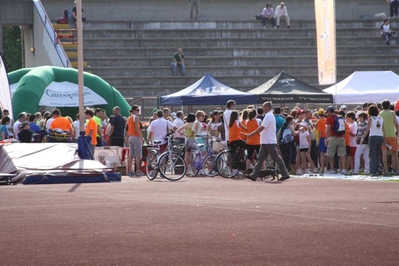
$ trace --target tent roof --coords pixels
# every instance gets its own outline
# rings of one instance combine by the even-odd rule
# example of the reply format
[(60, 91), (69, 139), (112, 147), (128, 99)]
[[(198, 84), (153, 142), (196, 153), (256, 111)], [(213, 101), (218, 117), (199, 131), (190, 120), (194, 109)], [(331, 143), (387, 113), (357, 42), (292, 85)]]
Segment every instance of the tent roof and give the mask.
[(385, 99), (392, 101), (396, 101), (399, 97), (399, 76), (391, 71), (356, 71), (340, 82), (333, 86), (326, 88), (324, 91), (335, 95), (335, 102), (338, 103), (355, 104), (367, 102), (381, 102)]
[(222, 83), (209, 74), (207, 74), (188, 87), (175, 93), (170, 94), (165, 96), (161, 96), (160, 101), (161, 105), (214, 105), (225, 104), (227, 100), (233, 99), (239, 104), (248, 104), (256, 102), (256, 95), (251, 94), (234, 89)]
[(249, 91), (249, 93), (257, 94), (259, 102), (270, 101), (277, 103), (284, 102), (282, 103), (291, 102), (305, 102), (328, 103), (332, 103), (332, 95), (324, 92), (291, 76), (283, 71), (279, 74), (263, 84)]

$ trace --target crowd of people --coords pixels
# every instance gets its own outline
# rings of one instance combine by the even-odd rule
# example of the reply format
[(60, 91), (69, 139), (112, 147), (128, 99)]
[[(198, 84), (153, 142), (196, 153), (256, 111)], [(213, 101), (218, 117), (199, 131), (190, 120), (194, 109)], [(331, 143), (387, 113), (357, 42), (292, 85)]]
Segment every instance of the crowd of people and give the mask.
[[(199, 110), (186, 116), (182, 111), (171, 113), (167, 107), (162, 110), (153, 109), (147, 132), (147, 139), (144, 138), (142, 123), (139, 119), (140, 109), (137, 105), (132, 106), (129, 117), (122, 117), (120, 107), (114, 107), (112, 116), (108, 117), (103, 109), (86, 109), (84, 113), (85, 117), (84, 134), (91, 137), (91, 152), (95, 152), (95, 146), (112, 146), (129, 147), (130, 154), (127, 167), (129, 176), (141, 176), (142, 145), (146, 143), (152, 144), (154, 140), (161, 140), (159, 148), (162, 153), (166, 147), (165, 135), (175, 131), (175, 145), (184, 144), (187, 163), (190, 153), (196, 148), (198, 143), (208, 144), (204, 136), (210, 137), (216, 140), (215, 145), (221, 145), (220, 148), (245, 149), (247, 154), (246, 169), (253, 168), (252, 174), (247, 177), (255, 181), (261, 169), (265, 167), (264, 161), (268, 156), (278, 167), (284, 181), (291, 174), (326, 173), (347, 175), (352, 174), (364, 174), (373, 176), (399, 174), (398, 145), (397, 135), (399, 131), (399, 112), (394, 113), (393, 106), (387, 99), (380, 104), (365, 103), (351, 112), (344, 104), (337, 111), (332, 105), (325, 109), (303, 110), (298, 106), (291, 109), (277, 107), (273, 109), (271, 103), (267, 102), (258, 108), (250, 104), (243, 110), (237, 110), (235, 100), (228, 100), (225, 110), (217, 109), (209, 113)], [(74, 122), (70, 116), (63, 117), (57, 108), (51, 112), (45, 111), (32, 114), (20, 113), (15, 122), (10, 118), (8, 110), (2, 112), (0, 132), (0, 141), (7, 141), (12, 138), (20, 142), (41, 142), (40, 133), (44, 132), (48, 142), (74, 142), (80, 134), (79, 114)]]

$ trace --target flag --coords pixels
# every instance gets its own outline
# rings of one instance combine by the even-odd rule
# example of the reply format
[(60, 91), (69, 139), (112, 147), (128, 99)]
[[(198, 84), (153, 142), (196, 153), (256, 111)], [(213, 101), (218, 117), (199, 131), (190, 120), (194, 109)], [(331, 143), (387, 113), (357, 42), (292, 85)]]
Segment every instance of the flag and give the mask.
[(11, 96), (9, 82), (5, 65), (3, 61), (3, 57), (0, 53), (0, 106), (1, 110), (7, 109), (9, 112), (9, 117), (13, 119), (13, 113), (11, 100)]
[(317, 47), (318, 69), (318, 77), (320, 85), (324, 85), (336, 83), (336, 41), (335, 18), (335, 9), (334, 0), (315, 0), (315, 9), (316, 27)]

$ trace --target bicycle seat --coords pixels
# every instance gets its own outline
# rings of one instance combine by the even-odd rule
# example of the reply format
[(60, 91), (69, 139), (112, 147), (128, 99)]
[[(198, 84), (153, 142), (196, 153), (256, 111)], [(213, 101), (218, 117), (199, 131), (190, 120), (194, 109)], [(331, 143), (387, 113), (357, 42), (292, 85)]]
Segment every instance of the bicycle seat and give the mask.
[(158, 140), (154, 140), (153, 143), (153, 144), (157, 145), (161, 144), (162, 141)]
[(197, 144), (197, 147), (200, 148), (204, 147), (204, 144)]

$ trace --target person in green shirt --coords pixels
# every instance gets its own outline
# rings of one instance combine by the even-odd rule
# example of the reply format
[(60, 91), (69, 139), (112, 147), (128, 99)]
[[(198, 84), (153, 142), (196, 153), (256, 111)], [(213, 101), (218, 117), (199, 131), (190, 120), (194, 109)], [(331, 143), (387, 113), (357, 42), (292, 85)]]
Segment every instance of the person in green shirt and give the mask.
[(101, 114), (103, 110), (100, 108), (96, 108), (94, 114), (93, 118), (96, 123), (98, 128), (97, 129), (97, 146), (102, 146), (101, 133), (102, 120), (101, 119), (102, 114)]
[(172, 68), (173, 75), (175, 76), (177, 71), (177, 67), (180, 67), (181, 69), (182, 75), (185, 76), (185, 68), (184, 59), (184, 55), (182, 52), (182, 48), (178, 48), (177, 52), (175, 53), (173, 57)]
[(388, 155), (388, 150), (391, 150), (392, 173), (397, 174), (399, 169), (398, 155), (396, 151), (397, 151), (398, 147), (397, 136), (397, 132), (399, 132), (399, 125), (394, 111), (390, 110), (390, 103), (388, 100), (384, 100), (382, 103), (383, 112), (382, 110), (379, 114), (383, 120), (384, 139), (384, 143), (382, 146), (382, 158), (384, 169), (385, 174), (389, 174)]

